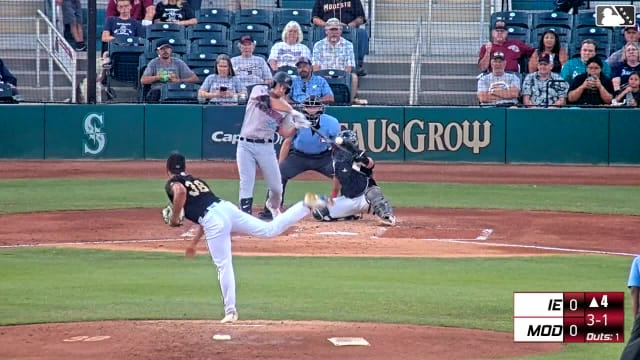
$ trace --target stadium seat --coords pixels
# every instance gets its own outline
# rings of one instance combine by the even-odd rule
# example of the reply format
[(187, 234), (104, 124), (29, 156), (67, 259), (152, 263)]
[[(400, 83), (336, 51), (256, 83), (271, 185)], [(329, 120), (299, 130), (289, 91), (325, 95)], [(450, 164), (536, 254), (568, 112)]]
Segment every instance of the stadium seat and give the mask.
[(206, 78), (208, 76), (215, 73), (214, 66), (216, 65), (209, 67), (190, 67), (193, 72), (198, 76), (199, 80), (198, 84), (202, 84)]
[(161, 88), (160, 103), (198, 103), (197, 94), (198, 90), (200, 86), (198, 84), (190, 83), (166, 83)]
[(519, 11), (507, 11), (505, 12), (496, 12), (491, 15), (491, 19), (490, 26), (492, 26), (496, 21), (500, 20), (504, 21), (507, 26), (516, 26), (522, 28), (531, 28), (531, 20), (529, 12)]
[(570, 49), (570, 56), (575, 57), (580, 56), (580, 52), (581, 42), (586, 39), (591, 39), (595, 41), (597, 45), (597, 50), (596, 48), (597, 55), (605, 59), (610, 55), (612, 44), (612, 32), (609, 28), (599, 27), (582, 27), (584, 28), (574, 29)]
[(151, 41), (156, 39), (163, 38), (173, 38), (180, 37), (184, 38), (184, 27), (180, 25), (169, 23), (156, 23), (158, 24), (153, 24), (146, 27), (146, 38)]
[(187, 65), (191, 68), (198, 67), (214, 67), (215, 65), (216, 58), (218, 54), (210, 52), (202, 52), (198, 53), (194, 52), (189, 52), (183, 59)]
[(219, 40), (228, 39), (229, 35), (228, 28), (221, 24), (198, 24), (187, 27), (187, 40), (206, 39), (210, 39), (214, 38)]
[(552, 12), (540, 12), (532, 14), (532, 29), (545, 28), (553, 27), (556, 28), (562, 28), (571, 29), (573, 25), (573, 15), (563, 12), (550, 11)]
[(292, 66), (285, 65), (278, 68), (277, 71), (280, 72), (280, 71), (285, 72), (291, 76), (297, 76), (298, 74), (297, 68)]
[(234, 25), (249, 24), (258, 24), (266, 26), (271, 28), (274, 22), (274, 18), (273, 14), (270, 10), (264, 9), (241, 9), (236, 12), (233, 21)]
[(292, 21), (296, 21), (302, 26), (311, 26), (312, 13), (310, 9), (282, 9), (274, 13), (274, 22), (276, 26), (280, 26), (284, 27), (288, 22)]
[(223, 25), (228, 28), (230, 28), (233, 22), (233, 14), (231, 11), (224, 9), (217, 8), (213, 9), (202, 9), (196, 12), (196, 16), (198, 20), (198, 24), (219, 24)]
[(596, 27), (596, 15), (594, 11), (582, 11), (575, 15), (574, 16), (573, 29), (577, 29), (583, 27)]
[(114, 80), (130, 84), (135, 84), (139, 81), (138, 68), (140, 55), (144, 53), (148, 45), (148, 41), (144, 38), (130, 37), (123, 38), (121, 37), (115, 37), (117, 38), (109, 43), (109, 57), (111, 61), (111, 67), (108, 73), (107, 85), (110, 86), (110, 80)]
[(227, 40), (207, 39), (198, 39), (191, 42), (190, 53), (206, 53), (219, 54), (223, 53), (227, 54), (231, 53), (231, 42)]
[(9, 103), (18, 103), (17, 96), (17, 95), (14, 91), (14, 90), (8, 83), (0, 82), (0, 103), (4, 104)]
[(519, 40), (526, 43), (529, 43), (531, 38), (531, 33), (530, 29), (513, 25), (508, 25), (506, 29), (507, 29), (508, 35), (509, 33), (508, 38), (514, 40)]
[(539, 28), (532, 31), (530, 43), (535, 47), (539, 44), (540, 38), (545, 31), (549, 30), (553, 30), (557, 34), (560, 41), (560, 46), (565, 48), (568, 52), (571, 41), (571, 30), (563, 27), (556, 28), (554, 27), (550, 27), (546, 28)]
[(351, 78), (351, 74), (341, 70), (326, 69), (322, 70), (314, 71), (314, 75), (324, 77), (327, 81), (334, 94), (335, 103), (331, 105), (351, 105), (351, 95), (352, 91)]
[(259, 24), (238, 24), (233, 26), (231, 30), (230, 40), (234, 41), (239, 40), (242, 36), (246, 35), (250, 35), (255, 41), (261, 40), (271, 42), (272, 40), (271, 28), (267, 26)]

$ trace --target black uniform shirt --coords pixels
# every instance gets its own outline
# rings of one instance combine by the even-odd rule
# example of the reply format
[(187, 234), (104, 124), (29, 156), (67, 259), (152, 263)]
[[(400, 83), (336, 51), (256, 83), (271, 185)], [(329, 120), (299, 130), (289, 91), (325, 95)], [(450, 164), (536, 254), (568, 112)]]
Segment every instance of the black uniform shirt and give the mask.
[(198, 178), (183, 173), (174, 176), (167, 181), (165, 188), (169, 200), (173, 202), (173, 195), (171, 189), (171, 185), (176, 182), (178, 182), (185, 186), (187, 192), (187, 196), (184, 208), (185, 217), (194, 223), (198, 223), (198, 219), (205, 214), (206, 209), (212, 204), (220, 201), (220, 198), (215, 195), (210, 189), (206, 182)]
[[(355, 198), (363, 194), (369, 185), (370, 186), (375, 185), (375, 181), (372, 177), (373, 170), (362, 165), (359, 170), (354, 169), (354, 163), (352, 159), (342, 159), (334, 157), (334, 172), (341, 186), (341, 194), (348, 198)], [(355, 167), (358, 167), (358, 162)]]

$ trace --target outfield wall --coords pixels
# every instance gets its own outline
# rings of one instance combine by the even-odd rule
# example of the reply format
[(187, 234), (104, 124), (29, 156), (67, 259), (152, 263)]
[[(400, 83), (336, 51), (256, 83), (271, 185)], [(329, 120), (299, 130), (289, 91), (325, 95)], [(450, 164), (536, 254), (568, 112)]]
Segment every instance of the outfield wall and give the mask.
[[(640, 111), (631, 109), (530, 109), (419, 107), (329, 107), (325, 110), (358, 134), (361, 148), (367, 149), (377, 160), (500, 163), (548, 163), (571, 164), (640, 164)], [(178, 149), (191, 159), (234, 159), (237, 140), (244, 113), (244, 107), (233, 106), (109, 104), (89, 105), (42, 104), (38, 105), (0, 105), (0, 159), (164, 159), (170, 151)]]

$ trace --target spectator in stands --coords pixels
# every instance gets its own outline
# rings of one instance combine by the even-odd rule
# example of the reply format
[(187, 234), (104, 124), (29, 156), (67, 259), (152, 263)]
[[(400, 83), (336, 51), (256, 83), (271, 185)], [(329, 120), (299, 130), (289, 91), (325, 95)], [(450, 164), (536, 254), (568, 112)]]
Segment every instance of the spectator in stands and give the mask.
[[(568, 60), (563, 66), (560, 74), (567, 83), (572, 84), (573, 81), (578, 75), (583, 74), (587, 71), (586, 66), (587, 61), (596, 55), (597, 45), (595, 41), (591, 39), (586, 39), (581, 42), (580, 53), (580, 57)], [(605, 62), (601, 64), (602, 72), (608, 79), (611, 74), (611, 69), (608, 64)]]
[(56, 0), (56, 4), (62, 6), (63, 23), (70, 26), (70, 30), (75, 43), (75, 51), (86, 51), (87, 49), (83, 37), (83, 29), (82, 6), (80, 0)]
[(330, 19), (338, 19), (342, 26), (347, 26), (353, 29), (357, 32), (357, 41), (358, 57), (356, 60), (356, 74), (359, 76), (366, 76), (366, 72), (364, 68), (364, 57), (369, 51), (369, 37), (365, 28), (360, 27), (367, 22), (363, 6), (360, 0), (345, 0), (341, 1), (331, 0), (315, 0), (312, 12), (312, 21), (314, 25), (326, 28), (326, 22)]
[(337, 18), (333, 18), (326, 21), (325, 29), (326, 37), (314, 44), (312, 59), (313, 65), (313, 70), (329, 69), (342, 70), (351, 74), (352, 83), (351, 95), (353, 103), (363, 105), (367, 103), (366, 100), (357, 98), (358, 78), (356, 74), (352, 72), (355, 62), (355, 58), (352, 43), (341, 37), (342, 31), (342, 25)]
[(156, 5), (154, 19), (153, 17), (155, 23), (172, 23), (185, 26), (197, 24), (197, 20), (189, 3), (183, 0), (163, 0)]
[(506, 65), (506, 56), (503, 52), (497, 51), (492, 54), (490, 62), (491, 72), (483, 75), (478, 79), (477, 88), (477, 95), (481, 105), (504, 106), (513, 106), (518, 104), (518, 99), (520, 92), (520, 79), (516, 74), (505, 71)]
[(629, 76), (628, 81), (628, 86), (624, 87), (622, 91), (615, 97), (616, 103), (623, 103), (627, 106), (632, 107), (638, 107), (640, 104), (640, 73), (636, 72), (632, 72)]
[(551, 58), (550, 54), (541, 54), (536, 61), (538, 71), (530, 73), (526, 76), (522, 86), (522, 101), (525, 106), (530, 107), (541, 106), (545, 107), (550, 106), (558, 106), (565, 105), (569, 85), (563, 80), (559, 74), (552, 71), (554, 62)]
[(508, 32), (506, 28), (506, 23), (502, 20), (497, 20), (493, 25), (491, 33), (491, 41), (485, 44), (480, 48), (478, 60), (478, 64), (480, 71), (484, 72), (491, 71), (491, 63), (490, 55), (496, 52), (500, 52), (504, 54), (506, 59), (506, 64), (505, 71), (510, 72), (520, 72), (519, 61), (527, 56), (531, 56), (535, 49), (518, 40), (512, 40), (508, 39)]
[(543, 32), (540, 39), (538, 47), (531, 56), (528, 66), (528, 71), (532, 73), (538, 70), (537, 62), (540, 55), (549, 55), (549, 57), (553, 66), (551, 71), (559, 74), (563, 65), (568, 59), (567, 49), (560, 47), (560, 40), (555, 31), (550, 29)]
[(212, 103), (223, 104), (238, 104), (238, 98), (243, 94), (246, 95), (246, 89), (235, 75), (230, 58), (227, 54), (219, 54), (216, 59), (214, 73), (206, 77), (198, 92), (200, 98), (208, 100)]
[(586, 65), (587, 72), (577, 75), (571, 83), (568, 94), (568, 103), (579, 105), (604, 105), (611, 104), (613, 97), (613, 85), (611, 81), (607, 76), (603, 74), (603, 60), (596, 55), (587, 60)]
[(281, 37), (282, 41), (274, 44), (271, 49), (268, 61), (270, 68), (275, 72), (282, 66), (287, 66), (296, 67), (296, 60), (301, 57), (311, 58), (311, 50), (305, 45), (301, 43), (303, 40), (303, 33), (299, 24), (295, 21), (289, 21), (284, 28)]
[(248, 89), (250, 86), (258, 84), (270, 84), (272, 80), (272, 73), (264, 58), (252, 54), (255, 49), (255, 43), (253, 39), (250, 35), (243, 35), (238, 44), (241, 54), (232, 58), (231, 61), (235, 72), (239, 78), (243, 86)]
[(325, 104), (334, 102), (334, 95), (327, 81), (323, 77), (314, 75), (311, 61), (306, 57), (300, 57), (296, 63), (299, 76), (293, 78), (293, 82), (290, 95), (293, 102), (297, 103), (301, 103), (310, 96), (317, 96), (321, 102)]
[(145, 29), (139, 21), (131, 17), (131, 8), (132, 10), (131, 0), (117, 0), (117, 9), (120, 15), (107, 17), (104, 23), (101, 37), (102, 43), (102, 60), (103, 68), (109, 68), (111, 64), (108, 55), (108, 44), (118, 38), (135, 37), (145, 37)]
[(169, 82), (178, 83), (178, 82), (195, 83), (199, 81), (198, 76), (180, 59), (172, 57), (173, 48), (167, 39), (158, 41), (157, 48), (158, 57), (151, 60), (145, 69), (140, 81), (142, 85), (150, 85), (150, 89), (145, 98), (146, 102), (158, 102), (160, 98), (160, 90), (163, 85)]
[[(141, 22), (142, 25), (145, 26), (151, 25), (155, 14), (155, 7), (152, 0), (133, 0), (131, 5), (130, 14), (131, 18), (135, 19)], [(109, 0), (107, 6), (106, 13), (106, 17), (116, 17), (120, 16), (120, 12), (117, 8), (117, 4), (118, 0)]]
[[(628, 27), (623, 28), (623, 33), (625, 40), (625, 44), (632, 43), (638, 43), (640, 40), (640, 22), (636, 26)], [(607, 62), (612, 69), (622, 63), (622, 57), (624, 49), (624, 47), (614, 52), (608, 57)]]
[(8, 84), (12, 89), (15, 95), (16, 93), (17, 95), (17, 79), (11, 72), (1, 59), (0, 60), (0, 84)]
[(612, 69), (612, 81), (616, 95), (622, 88), (627, 87), (629, 75), (633, 72), (640, 72), (640, 53), (637, 43), (627, 43), (623, 49), (624, 51), (621, 64)]

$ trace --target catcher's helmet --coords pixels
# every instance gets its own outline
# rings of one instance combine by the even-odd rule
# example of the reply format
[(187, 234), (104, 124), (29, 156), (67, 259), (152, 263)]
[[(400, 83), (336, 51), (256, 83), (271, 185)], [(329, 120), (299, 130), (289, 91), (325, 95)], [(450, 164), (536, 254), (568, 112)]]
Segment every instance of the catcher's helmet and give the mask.
[(312, 126), (318, 127), (320, 115), (324, 114), (324, 104), (320, 101), (320, 97), (315, 95), (311, 95), (302, 102), (302, 111), (308, 120), (311, 121)]
[(279, 71), (274, 74), (272, 83), (271, 84), (271, 88), (274, 88), (277, 84), (281, 84), (286, 88), (285, 93), (285, 94), (289, 92), (291, 87), (292, 87), (292, 79), (290, 75), (285, 72), (281, 71)]
[(338, 137), (342, 138), (342, 144), (349, 145), (351, 145), (357, 147), (357, 137), (355, 132), (351, 130), (342, 130), (338, 135)]
[(184, 156), (178, 152), (174, 150), (170, 155), (167, 160), (166, 167), (167, 171), (173, 174), (179, 174), (186, 170), (186, 161)]

